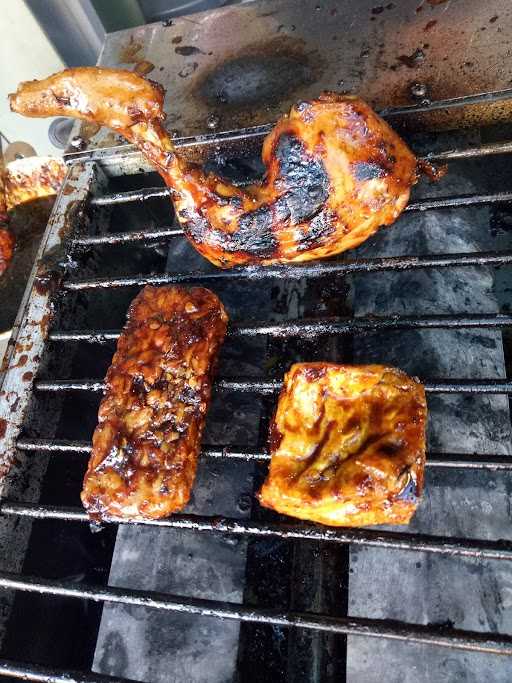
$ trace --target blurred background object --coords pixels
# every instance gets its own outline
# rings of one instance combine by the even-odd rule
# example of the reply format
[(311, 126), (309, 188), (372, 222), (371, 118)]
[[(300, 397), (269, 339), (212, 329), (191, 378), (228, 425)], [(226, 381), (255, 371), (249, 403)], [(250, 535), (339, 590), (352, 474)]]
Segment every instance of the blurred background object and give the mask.
[(2, 243), (5, 249), (15, 246), (14, 253), (7, 260), (5, 271), (0, 277), (0, 350), (1, 359), (24, 292), (27, 280), (35, 259), (41, 237), (45, 229), (57, 194), (66, 175), (66, 166), (61, 158), (32, 156), (25, 158), (19, 158), (4, 165), (2, 180), (6, 222), (0, 232), (0, 275)]
[[(2, 40), (0, 44), (0, 64), (9, 66), (0, 70), (0, 93), (12, 92), (21, 81), (44, 77), (65, 67), (96, 64), (106, 33), (159, 21), (172, 21), (173, 17), (239, 3), (240, 0), (71, 0), (65, 2), (35, 0), (17, 0), (2, 5)], [(33, 146), (40, 155), (57, 154), (66, 147), (72, 125), (62, 117), (54, 121), (26, 118), (11, 115), (6, 98), (2, 97), (0, 101), (0, 128), (9, 140), (23, 140)]]

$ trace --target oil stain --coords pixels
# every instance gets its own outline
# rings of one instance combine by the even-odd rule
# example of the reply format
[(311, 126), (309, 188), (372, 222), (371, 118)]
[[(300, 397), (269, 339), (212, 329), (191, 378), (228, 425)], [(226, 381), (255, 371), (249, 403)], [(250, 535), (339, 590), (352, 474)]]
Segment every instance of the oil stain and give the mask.
[(132, 35), (128, 44), (120, 49), (118, 57), (118, 61), (121, 63), (136, 63), (141, 61), (141, 57), (138, 53), (143, 49), (143, 45), (135, 41)]
[(182, 56), (189, 56), (197, 54), (205, 54), (203, 51), (198, 48), (194, 46), (181, 46), (175, 48), (175, 53), (176, 53)]
[(259, 43), (248, 47), (213, 67), (201, 80), (196, 88), (196, 94), (210, 106), (222, 105), (226, 108), (241, 109), (256, 105), (269, 105), (273, 106), (303, 86), (312, 84), (319, 80), (326, 67), (325, 59), (316, 51), (306, 52), (303, 40), (280, 36), (263, 43)]
[(154, 64), (145, 60), (136, 63), (132, 71), (139, 75), (143, 76), (149, 73), (155, 69)]

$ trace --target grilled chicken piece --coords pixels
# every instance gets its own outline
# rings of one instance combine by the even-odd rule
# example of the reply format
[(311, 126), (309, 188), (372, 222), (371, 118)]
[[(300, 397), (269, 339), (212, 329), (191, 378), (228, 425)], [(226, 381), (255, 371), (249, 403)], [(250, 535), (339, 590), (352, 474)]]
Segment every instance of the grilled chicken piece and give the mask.
[(144, 155), (154, 163), (170, 189), (178, 218), (188, 238), (198, 251), (215, 265), (226, 268), (241, 264), (268, 264), (299, 261), (328, 257), (357, 246), (384, 225), (393, 223), (407, 204), (411, 187), (417, 180), (417, 160), (399, 136), (358, 97), (325, 93), (315, 100), (300, 102), (281, 118), (264, 143), (262, 156), (268, 172), (263, 183), (240, 189), (181, 161), (162, 125), (164, 92), (160, 86), (129, 71), (89, 67), (64, 70), (44, 80), (22, 83), (10, 99), (12, 110), (30, 116), (72, 116), (110, 127), (138, 146)]
[(99, 423), (94, 433), (92, 454), (84, 480), (82, 502), (92, 519), (124, 518), (133, 520), (164, 517), (186, 505), (194, 481), (202, 433), (210, 397), (212, 376), (218, 351), (226, 333), (227, 315), (217, 296), (205, 288), (155, 287), (147, 286), (130, 305), (127, 323), (119, 339), (116, 352), (106, 377), (106, 391), (99, 410)]
[(378, 365), (350, 366), (321, 363), (295, 364), (287, 374), (270, 431), (271, 462), (269, 474), (259, 494), (261, 504), (284, 514), (329, 525), (348, 526), (409, 523), (423, 490), (425, 454), (426, 401), (423, 386), (398, 370)]
[(0, 278), (7, 268), (11, 260), (14, 253), (15, 240), (11, 233), (7, 229), (0, 228)]

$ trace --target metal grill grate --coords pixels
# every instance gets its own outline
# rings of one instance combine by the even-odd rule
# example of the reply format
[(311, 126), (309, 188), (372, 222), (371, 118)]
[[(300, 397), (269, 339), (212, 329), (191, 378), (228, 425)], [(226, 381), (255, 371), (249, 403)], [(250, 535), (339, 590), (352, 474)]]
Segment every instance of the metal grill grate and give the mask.
[[(84, 219), (86, 211), (169, 196), (165, 188), (147, 188), (112, 194), (97, 194), (102, 184), (101, 163), (83, 155), (71, 166), (66, 185), (53, 214), (38, 257), (40, 266), (35, 270), (16, 325), (15, 342), (9, 349), (9, 368), (3, 378), (2, 390), (17, 394), (2, 417), (7, 446), (3, 463), (11, 467), (16, 450), (58, 457), (89, 455), (92, 446), (86, 441), (33, 437), (24, 433), (24, 417), (31, 411), (31, 402), (47, 392), (60, 396), (70, 392), (102, 392), (103, 382), (99, 379), (35, 379), (45, 345), (108, 344), (117, 340), (119, 330), (53, 329), (47, 334), (47, 322), (55, 294), (155, 284), (201, 282), (214, 286), (216, 282), (235, 279), (255, 281), (278, 277), (293, 279), (413, 269), (476, 266), (511, 266), (512, 251), (368, 259), (344, 259), (292, 266), (249, 267), (213, 272), (72, 278), (67, 271), (55, 285), (45, 263), (49, 253), (63, 245), (72, 258), (80, 249), (182, 240), (183, 232), (174, 226), (108, 234), (91, 234), (95, 224)], [(486, 653), (512, 655), (512, 636), (459, 630), (443, 626), (423, 626), (387, 620), (342, 617), (249, 607), (218, 601), (44, 579), (11, 572), (0, 572), (0, 588), (111, 603), (121, 603), (256, 623), (405, 641)], [(282, 520), (271, 523), (230, 518), (178, 514), (168, 519), (148, 521), (144, 525), (230, 535), (295, 539), (416, 551), (483, 560), (512, 561), (512, 541), (432, 536), (406, 532), (359, 529), (334, 529)], [(230, 326), (231, 338), (268, 336), (281, 339), (363, 334), (380, 330), (512, 328), (512, 315), (483, 314), (299, 319), (278, 323), (244, 321)], [(69, 523), (85, 523), (89, 520), (81, 508), (10, 499), (5, 493), (0, 504), (1, 520), (56, 520)], [(482, 469), (499, 472), (512, 470), (512, 455), (428, 453), (427, 467), (459, 469)], [(512, 394), (512, 380), (423, 379), (428, 393)], [(113, 681), (109, 676), (62, 672), (0, 660), (0, 675), (36, 681)], [(512, 191), (437, 198), (412, 202), (408, 211), (427, 211), (512, 202)], [(220, 379), (215, 383), (216, 391), (237, 391), (272, 396), (280, 389), (280, 381), (250, 378)], [(203, 457), (261, 462), (270, 458), (263, 449), (204, 446)], [(451, 151), (436, 155), (436, 159), (468, 159), (512, 152), (512, 142)], [(395, 114), (423, 111), (426, 106), (407, 108)], [(71, 221), (67, 212), (71, 202), (75, 202)], [(456, 102), (448, 106), (465, 106), (468, 102)], [(510, 98), (510, 91), (494, 98)], [(20, 366), (20, 356), (27, 356)]]

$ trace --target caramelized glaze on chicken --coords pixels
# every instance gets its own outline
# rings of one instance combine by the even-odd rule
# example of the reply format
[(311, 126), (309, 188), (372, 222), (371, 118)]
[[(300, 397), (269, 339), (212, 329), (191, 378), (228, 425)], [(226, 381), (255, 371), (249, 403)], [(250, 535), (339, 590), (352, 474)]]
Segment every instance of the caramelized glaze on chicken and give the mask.
[(82, 502), (92, 519), (100, 520), (112, 517), (131, 519), (160, 518), (184, 507), (188, 501), (195, 476), (203, 426), (210, 397), (212, 376), (217, 354), (226, 332), (227, 316), (221, 303), (214, 293), (204, 288), (156, 287), (147, 286), (131, 303), (127, 324), (119, 339), (116, 352), (106, 377), (106, 391), (99, 410), (99, 423), (94, 433), (92, 454), (84, 480)]
[(329, 525), (350, 526), (408, 523), (416, 508), (423, 489), (425, 454), (426, 401), (423, 386), (398, 370), (378, 365), (348, 366), (323, 363), (294, 364), (286, 376), (270, 432), (271, 461), (269, 474), (259, 494), (261, 504), (284, 514)]
[(15, 240), (12, 234), (6, 229), (0, 227), (0, 278), (7, 268), (11, 260), (14, 253)]
[(163, 126), (163, 89), (132, 72), (92, 67), (63, 70), (45, 80), (22, 83), (10, 99), (11, 109), (28, 116), (72, 116), (110, 127), (138, 146), (144, 155), (154, 163), (170, 189), (178, 218), (188, 238), (199, 252), (218, 267), (229, 267), (239, 264), (268, 264), (300, 261), (328, 257), (357, 246), (382, 226), (393, 223), (408, 203), (410, 188), (416, 181), (417, 160), (397, 134), (358, 97), (325, 93), (315, 100), (300, 102), (281, 118), (264, 142), (263, 158), (267, 171), (264, 182), (241, 189), (180, 160)]

